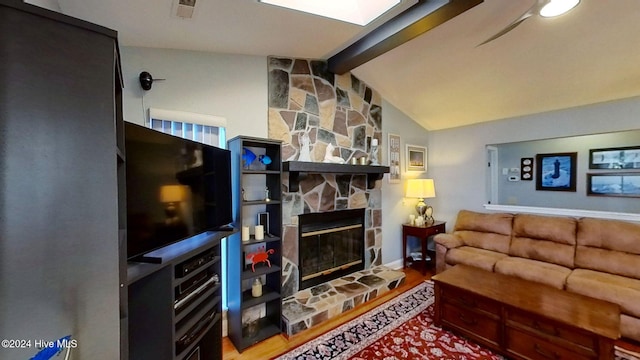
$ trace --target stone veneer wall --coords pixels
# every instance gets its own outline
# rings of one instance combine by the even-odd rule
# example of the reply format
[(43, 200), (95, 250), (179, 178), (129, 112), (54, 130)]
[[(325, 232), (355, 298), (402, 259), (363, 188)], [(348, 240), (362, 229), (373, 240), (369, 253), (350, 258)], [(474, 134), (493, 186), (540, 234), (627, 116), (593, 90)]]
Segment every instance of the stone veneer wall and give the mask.
[[(328, 72), (326, 61), (270, 57), (268, 61), (269, 80), (269, 103), (268, 126), (269, 138), (283, 140), (282, 161), (297, 160), (300, 152), (300, 139), (305, 132), (309, 136), (311, 160), (315, 162), (323, 162), (328, 144), (333, 144), (335, 148), (333, 155), (342, 157), (346, 161), (368, 155), (372, 137), (378, 139), (379, 151), (383, 148), (382, 136), (381, 97), (377, 92), (349, 73), (338, 75)], [(298, 215), (305, 213), (334, 211), (344, 209), (365, 208), (365, 269), (381, 264), (382, 219), (381, 214), (381, 190), (379, 180), (374, 189), (367, 189), (366, 175), (332, 174), (311, 174), (301, 179), (299, 192), (288, 192), (288, 174), (284, 173), (283, 190), (283, 297), (291, 296), (298, 291)]]

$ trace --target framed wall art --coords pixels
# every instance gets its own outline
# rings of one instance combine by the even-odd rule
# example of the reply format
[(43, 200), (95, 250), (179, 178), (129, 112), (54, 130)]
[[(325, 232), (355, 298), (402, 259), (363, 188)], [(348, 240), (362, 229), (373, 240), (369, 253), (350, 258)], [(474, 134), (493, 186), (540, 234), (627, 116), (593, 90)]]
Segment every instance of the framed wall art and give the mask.
[(587, 195), (592, 196), (603, 196), (626, 197), (640, 197), (640, 172), (628, 173), (623, 173), (615, 172), (613, 173), (591, 173), (587, 174)]
[(423, 172), (427, 171), (427, 151), (426, 147), (414, 145), (406, 144), (406, 154), (407, 172)]
[(401, 150), (400, 135), (388, 133), (388, 147), (389, 155), (388, 155), (390, 171), (388, 179), (388, 182), (393, 184), (401, 182)]
[(640, 169), (640, 146), (632, 146), (630, 147), (607, 148), (601, 149), (589, 149), (589, 169)]
[(576, 174), (577, 152), (569, 152), (564, 153), (537, 154), (535, 162), (536, 164), (536, 190), (563, 191), (576, 192)]

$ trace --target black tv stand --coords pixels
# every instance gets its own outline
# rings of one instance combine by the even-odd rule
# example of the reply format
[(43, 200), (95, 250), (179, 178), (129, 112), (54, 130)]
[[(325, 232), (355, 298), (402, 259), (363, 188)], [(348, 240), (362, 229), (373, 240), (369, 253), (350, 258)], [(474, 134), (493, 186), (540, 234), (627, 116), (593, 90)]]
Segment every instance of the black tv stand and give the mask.
[(131, 262), (149, 263), (152, 264), (160, 264), (162, 263), (162, 259), (163, 258), (159, 257), (141, 255), (128, 260)]
[[(227, 234), (223, 232), (206, 232), (134, 258), (130, 261), (156, 257), (162, 260), (162, 264), (150, 264), (130, 262), (127, 267), (128, 295), (128, 360), (145, 360), (149, 359), (176, 360), (196, 359), (191, 354), (200, 353), (199, 359), (222, 359), (222, 285), (220, 281), (222, 272), (221, 241)], [(192, 263), (193, 259), (206, 259), (204, 263), (183, 275), (179, 270)], [(199, 282), (205, 278), (207, 282)]]

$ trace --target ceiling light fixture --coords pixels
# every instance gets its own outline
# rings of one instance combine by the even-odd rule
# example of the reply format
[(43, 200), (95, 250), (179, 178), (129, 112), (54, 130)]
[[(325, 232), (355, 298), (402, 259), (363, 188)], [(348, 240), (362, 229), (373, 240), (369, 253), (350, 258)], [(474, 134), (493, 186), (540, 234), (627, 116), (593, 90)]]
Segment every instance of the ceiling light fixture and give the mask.
[(553, 17), (561, 15), (567, 12), (577, 6), (580, 0), (552, 0), (542, 8), (539, 13), (543, 17)]
[(258, 0), (258, 2), (269, 4), (334, 19), (351, 23), (362, 26), (366, 25), (395, 6), (399, 4), (402, 0), (325, 0), (321, 1), (313, 0)]
[(535, 15), (539, 15), (546, 18), (562, 15), (575, 7), (579, 4), (580, 0), (536, 0), (534, 4), (521, 15), (497, 33), (492, 36), (478, 45), (480, 46), (490, 42), (506, 34), (521, 24), (527, 19)]

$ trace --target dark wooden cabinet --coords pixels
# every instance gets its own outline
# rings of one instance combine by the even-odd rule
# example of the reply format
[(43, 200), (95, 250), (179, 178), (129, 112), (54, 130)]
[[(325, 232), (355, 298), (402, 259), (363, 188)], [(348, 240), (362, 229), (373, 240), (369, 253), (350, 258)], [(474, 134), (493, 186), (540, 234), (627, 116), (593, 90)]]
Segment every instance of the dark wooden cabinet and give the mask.
[(461, 265), (457, 265), (431, 278), (435, 284), (435, 309), (434, 324), (454, 331), (478, 343), (513, 359), (614, 359), (614, 341), (619, 338), (620, 312), (618, 305), (510, 276)]
[[(239, 136), (228, 141), (228, 147), (232, 154), (232, 180), (234, 197), (234, 226), (239, 230), (244, 226), (252, 229), (262, 220), (265, 225), (265, 234), (263, 239), (257, 239), (253, 234), (246, 240), (242, 241), (242, 231), (229, 238), (227, 244), (227, 279), (228, 327), (229, 337), (239, 352), (254, 344), (281, 332), (281, 314), (282, 218), (282, 184), (281, 141)], [(254, 252), (266, 253), (268, 262), (259, 262), (252, 268), (252, 260), (247, 256)], [(257, 278), (262, 283), (262, 295), (254, 297), (252, 293), (252, 287)], [(251, 151), (257, 157), (249, 164), (243, 160), (243, 149)], [(260, 162), (261, 156), (267, 156), (271, 163), (265, 164)]]
[[(119, 247), (125, 240), (121, 230), (125, 225), (119, 212), (121, 167), (124, 157), (120, 148), (122, 114), (120, 66), (116, 31), (18, 1), (0, 0), (0, 174), (0, 203), (3, 209), (0, 215), (0, 261), (2, 265), (0, 303), (6, 311), (0, 323), (0, 334), (5, 338), (56, 340), (69, 334), (80, 345), (71, 351), (71, 357), (81, 359), (117, 359), (122, 355), (121, 348), (126, 348), (126, 316), (126, 274)], [(39, 350), (33, 347), (29, 349), (2, 349), (2, 359), (30, 359)]]

